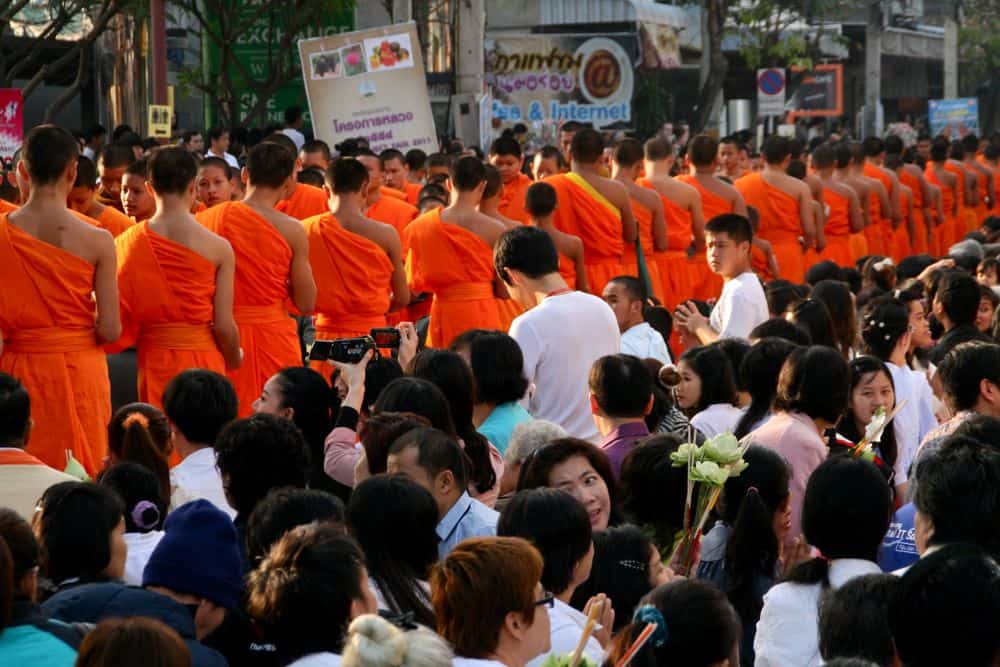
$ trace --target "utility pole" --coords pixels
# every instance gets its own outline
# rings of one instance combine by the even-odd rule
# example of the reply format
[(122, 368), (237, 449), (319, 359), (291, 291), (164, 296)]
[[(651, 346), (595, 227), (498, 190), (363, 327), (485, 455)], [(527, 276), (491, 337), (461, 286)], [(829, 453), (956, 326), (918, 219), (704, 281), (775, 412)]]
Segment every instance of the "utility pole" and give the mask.
[(960, 10), (960, 0), (955, 0), (946, 15), (944, 23), (944, 53), (943, 72), (944, 76), (943, 95), (945, 99), (958, 98), (958, 18)]
[(466, 0), (458, 3), (457, 51), (456, 82), (456, 92), (477, 95), (483, 93), (485, 65), (485, 47), (486, 15), (485, 0)]
[(881, 0), (869, 0), (866, 34), (865, 69), (865, 101), (862, 134), (865, 138), (878, 135), (877, 116), (881, 95), (881, 76), (882, 32), (884, 28), (883, 8)]
[(166, 27), (165, 0), (151, 0), (150, 7), (150, 58), (152, 65), (152, 104), (161, 105), (167, 104), (167, 95)]

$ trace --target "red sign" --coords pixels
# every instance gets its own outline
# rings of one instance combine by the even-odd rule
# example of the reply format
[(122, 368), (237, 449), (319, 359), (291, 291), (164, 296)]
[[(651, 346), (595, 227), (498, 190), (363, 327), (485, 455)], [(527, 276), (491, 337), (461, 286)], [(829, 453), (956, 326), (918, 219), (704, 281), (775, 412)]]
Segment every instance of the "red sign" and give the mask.
[(18, 89), (0, 89), (0, 157), (3, 161), (5, 168), (9, 168), (10, 163), (16, 150), (20, 148), (23, 142), (23, 108), (22, 91)]

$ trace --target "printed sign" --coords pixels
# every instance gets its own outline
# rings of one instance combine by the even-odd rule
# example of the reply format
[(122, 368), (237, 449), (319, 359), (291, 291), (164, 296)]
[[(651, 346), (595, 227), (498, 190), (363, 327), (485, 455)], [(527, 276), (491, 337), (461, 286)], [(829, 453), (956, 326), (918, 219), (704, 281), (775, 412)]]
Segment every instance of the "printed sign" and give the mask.
[(365, 137), (375, 153), (392, 147), (404, 152), (416, 148), (434, 153), (437, 144), (420, 49), (412, 47), (419, 44), (415, 22), (299, 41), (299, 49), (303, 70), (309, 73), (305, 82), (314, 135), (332, 147), (348, 138)]
[(933, 100), (928, 101), (931, 132), (933, 136), (945, 135), (950, 139), (957, 139), (970, 134), (979, 134), (978, 98), (953, 98), (955, 99)]
[(533, 35), (513, 37), (500, 37), (486, 42), (486, 81), (493, 99), (492, 112), (494, 131), (519, 123), (548, 126), (553, 134), (557, 126), (567, 121), (590, 123), (597, 127), (626, 126), (632, 119), (631, 108), (634, 84), (633, 54), (637, 53), (636, 36)]
[(789, 117), (790, 121), (797, 117), (810, 117), (839, 116), (843, 115), (843, 66), (839, 64), (820, 65), (808, 70), (792, 68), (787, 83), (787, 97), (785, 109), (790, 112)]
[(23, 142), (23, 101), (21, 89), (0, 89), (0, 158), (5, 168), (9, 168), (16, 150), (20, 148)]
[(172, 110), (170, 106), (166, 105), (149, 105), (147, 123), (149, 136), (153, 138), (162, 138), (169, 139), (171, 134), (171, 122)]
[(770, 68), (757, 70), (757, 92), (758, 116), (783, 116), (785, 112), (785, 73), (784, 69)]

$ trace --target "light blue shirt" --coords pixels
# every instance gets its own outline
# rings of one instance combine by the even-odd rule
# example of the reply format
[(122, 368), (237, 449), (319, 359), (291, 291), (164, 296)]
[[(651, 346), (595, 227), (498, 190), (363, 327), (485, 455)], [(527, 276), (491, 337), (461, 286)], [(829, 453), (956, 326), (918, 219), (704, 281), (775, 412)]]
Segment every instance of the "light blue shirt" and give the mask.
[(499, 514), (479, 501), (471, 498), (466, 491), (439, 522), (436, 531), (441, 541), (438, 546), (440, 560), (444, 559), (452, 549), (462, 541), (469, 538), (495, 536)]
[(478, 432), (488, 439), (502, 454), (506, 452), (511, 435), (514, 429), (518, 424), (532, 420), (532, 416), (517, 401), (498, 405), (494, 409), (478, 428)]

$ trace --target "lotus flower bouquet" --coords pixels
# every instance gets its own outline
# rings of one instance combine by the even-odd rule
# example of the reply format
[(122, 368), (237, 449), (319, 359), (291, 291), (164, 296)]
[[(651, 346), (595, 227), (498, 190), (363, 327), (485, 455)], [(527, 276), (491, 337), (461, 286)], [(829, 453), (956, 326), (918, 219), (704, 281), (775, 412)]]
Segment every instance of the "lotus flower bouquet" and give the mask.
[(907, 403), (906, 398), (897, 404), (891, 413), (887, 413), (884, 407), (877, 408), (865, 430), (864, 436), (851, 450), (851, 455), (874, 462), (876, 458), (876, 453), (873, 445), (880, 443), (885, 429), (893, 419)]
[(717, 504), (726, 480), (740, 475), (748, 466), (742, 457), (751, 443), (748, 437), (742, 442), (728, 431), (706, 441), (700, 447), (691, 443), (683, 444), (671, 456), (673, 467), (687, 467), (687, 488), (682, 535), (674, 547), (668, 561), (679, 575), (688, 576), (693, 566), (697, 543), (709, 515)]

